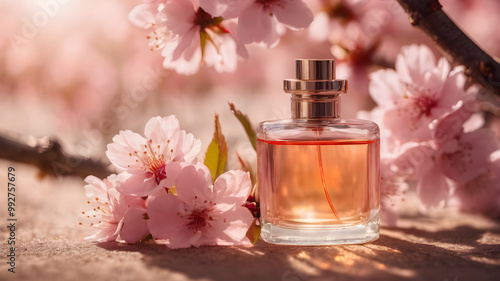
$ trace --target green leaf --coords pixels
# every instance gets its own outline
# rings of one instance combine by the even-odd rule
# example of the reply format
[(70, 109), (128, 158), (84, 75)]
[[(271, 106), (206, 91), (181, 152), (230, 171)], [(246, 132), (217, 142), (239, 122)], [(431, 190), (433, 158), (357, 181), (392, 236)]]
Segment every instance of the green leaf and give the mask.
[(256, 133), (248, 118), (248, 117), (235, 107), (233, 103), (229, 103), (229, 106), (232, 112), (235, 116), (240, 122), (243, 126), (250, 141), (254, 149), (257, 150), (257, 140)]
[(253, 223), (252, 224), (248, 230), (246, 234), (246, 237), (251, 241), (254, 246), (258, 240), (259, 237), (261, 232), (261, 226), (256, 224), (258, 219), (254, 219)]
[(212, 25), (216, 25), (215, 26), (223, 22), (224, 20), (224, 18), (220, 16), (218, 17), (214, 17), (212, 20)]
[(201, 61), (203, 61), (204, 56), (205, 52), (205, 48), (207, 41), (207, 37), (209, 37), (209, 36), (204, 30), (200, 31), (200, 45), (202, 54), (202, 58)]
[(228, 151), (227, 146), (224, 135), (222, 134), (219, 121), (218, 114), (215, 114), (215, 126), (214, 135), (212, 141), (209, 145), (206, 152), (205, 157), (204, 163), (209, 169), (211, 173), (212, 177), (212, 181), (215, 182), (216, 178), (225, 171), (226, 164)]

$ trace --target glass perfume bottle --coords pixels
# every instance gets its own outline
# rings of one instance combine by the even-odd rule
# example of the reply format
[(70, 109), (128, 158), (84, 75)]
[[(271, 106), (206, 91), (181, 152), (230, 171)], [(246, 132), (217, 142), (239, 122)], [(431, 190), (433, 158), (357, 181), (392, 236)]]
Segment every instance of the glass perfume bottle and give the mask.
[(335, 60), (296, 60), (297, 79), (288, 79), (284, 81), (284, 91), (292, 94), (291, 99), (292, 119), (261, 122), (257, 128), (258, 180), (262, 225), (261, 238), (266, 242), (278, 244), (304, 245), (352, 244), (373, 241), (379, 237), (379, 191), (380, 173), (379, 169), (380, 155), (379, 128), (374, 122), (354, 119), (341, 119), (340, 114), (340, 95), (347, 92), (347, 80), (335, 80)]

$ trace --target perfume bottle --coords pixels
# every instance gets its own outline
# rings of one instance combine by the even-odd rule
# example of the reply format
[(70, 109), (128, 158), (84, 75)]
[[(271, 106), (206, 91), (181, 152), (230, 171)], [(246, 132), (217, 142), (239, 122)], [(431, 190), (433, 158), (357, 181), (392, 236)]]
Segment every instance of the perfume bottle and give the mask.
[(374, 122), (354, 119), (342, 119), (340, 115), (341, 95), (347, 93), (347, 81), (335, 79), (335, 60), (296, 60), (296, 79), (288, 79), (284, 81), (284, 91), (291, 94), (292, 118), (287, 120), (269, 121), (260, 123), (257, 130), (258, 180), (262, 225), (261, 238), (266, 242), (278, 244), (301, 245), (354, 244), (372, 241), (379, 237), (379, 221), (380, 147), (379, 128)]

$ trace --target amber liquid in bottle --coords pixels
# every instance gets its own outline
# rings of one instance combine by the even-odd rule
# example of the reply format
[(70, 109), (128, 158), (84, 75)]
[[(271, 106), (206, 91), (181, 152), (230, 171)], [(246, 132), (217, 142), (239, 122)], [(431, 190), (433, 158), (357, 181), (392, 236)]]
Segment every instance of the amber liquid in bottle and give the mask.
[(297, 79), (284, 80), (285, 91), (292, 94), (292, 119), (262, 122), (257, 129), (258, 181), (262, 228), (261, 237), (264, 241), (279, 244), (302, 245), (352, 244), (373, 241), (379, 237), (379, 184), (380, 180), (379, 161), (380, 138), (378, 125), (370, 121), (353, 119), (344, 120), (340, 116), (340, 95), (347, 92), (347, 80), (335, 80), (333, 60), (297, 60)]
[(260, 195), (265, 201), (264, 206), (266, 211), (265, 218), (268, 222), (281, 227), (322, 228), (327, 228), (333, 225), (342, 227), (364, 223), (369, 220), (372, 207), (377, 207), (371, 200), (370, 194), (376, 192), (375, 187), (378, 176), (377, 172), (379, 144), (378, 140), (322, 141), (273, 141), (259, 140), (260, 149), (266, 157), (261, 158), (260, 166), (272, 165), (267, 170), (271, 173), (266, 177), (261, 178), (259, 184), (274, 187), (264, 190)]

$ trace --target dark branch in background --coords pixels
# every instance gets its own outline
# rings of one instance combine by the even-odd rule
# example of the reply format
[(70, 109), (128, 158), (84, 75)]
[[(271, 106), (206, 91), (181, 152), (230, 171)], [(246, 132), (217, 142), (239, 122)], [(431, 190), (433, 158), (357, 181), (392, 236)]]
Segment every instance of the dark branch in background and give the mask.
[(443, 12), (442, 7), (438, 0), (397, 0), (409, 16), (411, 24), (423, 31), (435, 42), (435, 44), (447, 53), (449, 59), (455, 63), (460, 64), (465, 66), (467, 75), (475, 82), (479, 83), (492, 93), (500, 97), (500, 63), (484, 51), (473, 41)]
[(43, 145), (39, 144), (32, 146), (20, 142), (0, 135), (0, 158), (16, 162), (33, 165), (40, 169), (40, 176), (50, 175), (55, 176), (77, 176), (83, 178), (89, 175), (93, 175), (103, 179), (113, 172), (109, 170), (107, 165), (99, 161), (66, 154), (63, 150), (60, 143), (54, 139), (50, 139), (47, 144)]

